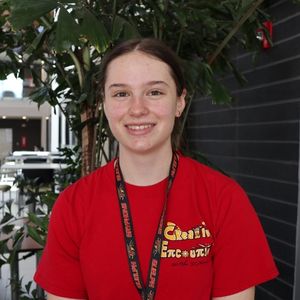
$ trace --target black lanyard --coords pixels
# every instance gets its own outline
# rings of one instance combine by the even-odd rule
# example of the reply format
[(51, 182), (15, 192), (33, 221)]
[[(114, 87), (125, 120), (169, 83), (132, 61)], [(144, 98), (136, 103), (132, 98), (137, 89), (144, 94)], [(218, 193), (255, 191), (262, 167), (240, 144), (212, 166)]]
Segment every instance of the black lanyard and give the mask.
[(125, 243), (128, 259), (130, 271), (135, 285), (143, 300), (154, 300), (158, 281), (159, 270), (160, 264), (161, 248), (163, 236), (163, 231), (167, 207), (168, 197), (173, 181), (174, 181), (178, 165), (178, 154), (174, 152), (172, 157), (172, 161), (170, 167), (168, 179), (168, 185), (166, 191), (164, 203), (155, 237), (153, 243), (146, 285), (145, 287), (142, 279), (136, 243), (134, 235), (132, 219), (129, 204), (129, 200), (127, 194), (123, 177), (120, 167), (118, 158), (116, 161), (115, 166), (115, 175), (117, 191), (121, 213), (121, 217), (123, 226)]

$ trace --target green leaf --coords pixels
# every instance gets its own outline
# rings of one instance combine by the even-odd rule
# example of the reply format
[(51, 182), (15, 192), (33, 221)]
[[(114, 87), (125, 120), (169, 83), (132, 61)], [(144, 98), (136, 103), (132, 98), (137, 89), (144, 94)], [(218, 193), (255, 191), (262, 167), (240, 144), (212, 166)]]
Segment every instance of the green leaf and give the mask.
[(213, 103), (220, 104), (228, 104), (231, 102), (232, 98), (229, 93), (229, 92), (225, 86), (216, 80), (212, 82), (211, 93), (213, 99)]
[(1, 256), (3, 253), (7, 253), (9, 251), (7, 245), (7, 244), (10, 239), (11, 238), (6, 238), (0, 241), (0, 250)]
[(31, 54), (38, 48), (40, 47), (41, 43), (44, 39), (45, 36), (48, 32), (48, 30), (43, 30), (45, 31), (40, 32), (29, 46), (25, 51), (25, 53), (30, 55)]
[[(18, 74), (17, 73), (17, 63), (15, 63), (15, 59), (11, 60), (13, 61), (0, 61), (0, 80), (5, 80), (10, 73)], [(8, 48), (6, 51), (7, 56), (9, 56), (10, 55), (12, 51), (11, 52)]]
[(251, 5), (253, 4), (253, 0), (242, 0), (241, 5), (243, 9), (246, 8), (247, 8)]
[(38, 299), (37, 296), (37, 289), (34, 289), (31, 294), (32, 295), (34, 299)]
[(29, 226), (27, 227), (28, 233), (28, 235), (35, 241), (42, 246), (45, 246), (45, 241), (41, 236), (39, 232), (35, 227)]
[(233, 63), (229, 63), (231, 71), (232, 71), (235, 77), (241, 86), (243, 86), (248, 82), (245, 76), (241, 73), (239, 71)]
[(92, 13), (87, 10), (84, 11), (82, 26), (81, 24), (81, 33), (87, 37), (89, 41), (90, 44), (94, 46), (99, 53), (102, 53), (106, 51), (108, 47), (110, 42), (110, 38), (108, 33), (105, 27), (102, 22), (95, 17)]
[(0, 259), (0, 269), (2, 266), (3, 265), (7, 264), (7, 261), (6, 261), (1, 258)]
[(19, 231), (17, 231), (13, 237), (13, 252), (17, 252), (21, 247), (22, 243), (24, 239), (24, 235), (23, 228), (20, 228)]
[(186, 27), (187, 25), (187, 17), (188, 17), (186, 13), (185, 15), (185, 11), (184, 13), (180, 8), (176, 9), (175, 8), (176, 14), (176, 16), (179, 22), (182, 27)]
[(211, 92), (212, 87), (213, 75), (213, 71), (210, 66), (211, 65), (205, 64), (207, 63), (202, 63), (201, 66), (201, 74), (202, 90), (204, 94), (209, 94), (207, 93)]
[(10, 20), (13, 25), (15, 29), (20, 29), (31, 24), (35, 20), (56, 8), (57, 6), (57, 1), (55, 0), (18, 0), (11, 0), (11, 9), (12, 15)]
[[(53, 193), (47, 193), (42, 195), (41, 198), (41, 202), (46, 205), (49, 212), (51, 211), (54, 204), (56, 200), (57, 196), (56, 194), (52, 192)], [(73, 159), (72, 162), (74, 162)]]
[(0, 223), (1, 224), (3, 224), (14, 218), (11, 214), (7, 213), (6, 212)]
[(79, 25), (77, 24), (75, 20), (67, 10), (63, 7), (62, 8), (61, 6), (60, 11), (58, 18), (56, 32), (56, 38), (55, 47), (58, 52), (61, 52), (65, 50), (69, 50), (70, 49), (72, 45), (79, 45), (80, 29)]
[(112, 39), (114, 41), (119, 40), (123, 32), (123, 35), (124, 39), (128, 39), (136, 37), (139, 37), (140, 35), (136, 28), (125, 19), (123, 17), (117, 16), (116, 16), (113, 24)]
[(28, 295), (30, 293), (31, 285), (32, 285), (32, 281), (29, 281), (26, 285), (25, 283), (25, 288)]
[(33, 213), (29, 213), (28, 217), (31, 222), (37, 226), (41, 227), (43, 230), (47, 230), (47, 222), (45, 222), (45, 217), (39, 217), (37, 216)]
[(136, 26), (133, 24), (127, 21), (125, 21), (124, 28), (123, 36), (125, 40), (130, 39), (137, 38), (141, 37), (141, 36)]
[(20, 297), (20, 300), (28, 300), (37, 299), (35, 298), (31, 298), (25, 295), (24, 295)]
[(5, 205), (6, 207), (9, 212), (10, 215), (12, 215), (12, 205), (14, 201), (13, 199), (10, 200), (5, 203)]
[(4, 234), (9, 234), (13, 231), (15, 226), (13, 225), (6, 225), (2, 227), (1, 230)]
[(54, 98), (56, 97), (51, 97), (50, 93), (51, 91), (51, 90), (48, 86), (43, 86), (39, 88), (38, 88), (30, 94), (30, 99), (38, 104), (38, 108), (39, 107), (44, 103), (47, 101), (50, 105), (55, 106), (57, 103), (57, 99)]
[(120, 36), (123, 30), (125, 22), (127, 22), (122, 17), (118, 16), (116, 16), (113, 23), (112, 38), (114, 41), (119, 39)]

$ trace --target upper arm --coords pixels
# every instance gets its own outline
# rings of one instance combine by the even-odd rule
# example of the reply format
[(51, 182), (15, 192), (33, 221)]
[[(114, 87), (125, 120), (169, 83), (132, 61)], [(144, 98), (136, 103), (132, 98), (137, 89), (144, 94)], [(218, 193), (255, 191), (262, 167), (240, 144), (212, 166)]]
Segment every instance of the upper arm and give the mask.
[(82, 299), (68, 298), (58, 296), (48, 293), (47, 294), (47, 300), (84, 300), (86, 299)]
[(221, 297), (213, 297), (212, 300), (254, 300), (255, 294), (255, 287), (251, 287), (243, 291), (232, 295)]
[[(35, 274), (34, 279), (44, 290), (53, 294), (68, 297), (71, 299), (86, 299), (87, 297), (80, 261), (79, 249), (80, 241), (82, 234), (82, 227), (78, 213), (81, 209), (75, 196), (73, 190), (65, 190), (56, 201), (51, 214), (49, 227), (48, 228), (47, 242)], [(66, 298), (49, 298), (53, 300)]]
[[(241, 291), (269, 280), (277, 276), (278, 272), (273, 260), (263, 229), (256, 213), (244, 190), (234, 182), (230, 182), (218, 192), (215, 209), (217, 213), (215, 220), (213, 233), (215, 240), (212, 250), (213, 260), (213, 270), (214, 274), (212, 295), (215, 297), (226, 295), (234, 295), (237, 291)], [(226, 299), (254, 299), (249, 297), (235, 296), (239, 298), (223, 298)]]

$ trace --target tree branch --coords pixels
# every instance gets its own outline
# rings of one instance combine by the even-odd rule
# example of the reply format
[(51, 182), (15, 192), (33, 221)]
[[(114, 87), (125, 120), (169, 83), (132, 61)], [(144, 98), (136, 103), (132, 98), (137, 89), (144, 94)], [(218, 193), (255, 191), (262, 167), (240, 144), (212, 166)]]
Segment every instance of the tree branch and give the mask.
[(229, 33), (222, 42), (216, 50), (209, 59), (208, 64), (211, 65), (215, 60), (228, 43), (233, 36), (237, 33), (240, 28), (247, 20), (253, 13), (257, 8), (264, 0), (257, 0), (249, 9), (240, 19)]

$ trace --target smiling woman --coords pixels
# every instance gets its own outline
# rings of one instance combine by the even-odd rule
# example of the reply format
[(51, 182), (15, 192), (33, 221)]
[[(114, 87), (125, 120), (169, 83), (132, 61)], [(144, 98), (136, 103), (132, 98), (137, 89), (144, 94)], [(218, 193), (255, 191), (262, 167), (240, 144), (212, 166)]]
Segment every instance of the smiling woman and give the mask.
[(52, 212), (47, 244), (34, 279), (49, 293), (49, 300), (70, 299), (111, 300), (115, 299), (134, 300), (165, 300), (169, 299), (208, 300), (212, 299), (241, 300), (254, 300), (254, 286), (275, 277), (278, 273), (258, 219), (245, 193), (235, 181), (181, 154), (176, 147), (176, 125), (185, 107), (186, 90), (180, 66), (174, 53), (158, 40), (150, 39), (129, 40), (114, 48), (102, 63), (101, 89), (104, 101), (104, 109), (111, 131), (119, 143), (119, 157), (66, 189), (59, 197)]
[[(160, 155), (166, 163), (166, 172), (168, 169), (171, 153), (171, 134), (174, 126), (174, 122), (176, 115), (180, 115), (184, 108), (185, 104), (185, 90), (183, 90), (181, 95), (177, 96), (175, 83), (171, 75), (169, 66), (165, 63), (142, 52), (138, 51), (134, 51), (123, 55), (113, 60), (108, 66), (105, 84), (104, 97), (104, 108), (109, 124), (111, 130), (113, 134), (119, 142), (120, 148), (120, 164), (127, 160), (127, 156), (131, 157), (134, 155)], [(154, 182), (161, 180), (166, 176), (167, 172), (161, 173), (162, 178), (154, 178)], [(125, 156), (126, 160), (121, 158)]]
[[(108, 73), (108, 68), (111, 62), (116, 59), (123, 55), (128, 54), (132, 52), (137, 52), (146, 56), (150, 59), (155, 60), (160, 62), (163, 68), (167, 68), (169, 75), (173, 80), (173, 84), (175, 84), (176, 92), (177, 97), (183, 96), (184, 97), (186, 93), (185, 86), (185, 80), (180, 66), (179, 59), (174, 53), (174, 52), (165, 45), (157, 40), (149, 39), (143, 39), (141, 40), (131, 40), (127, 43), (123, 43), (114, 48), (105, 58), (101, 66), (100, 84), (99, 87), (104, 99), (105, 91), (105, 84), (107, 79)], [(180, 111), (178, 111), (171, 137), (172, 147), (175, 151), (180, 143), (180, 137), (178, 133), (180, 126)], [(153, 81), (148, 83), (159, 83), (159, 79), (155, 76)], [(147, 73), (139, 73), (138, 77), (143, 77)], [(161, 82), (163, 84), (167, 82)]]

